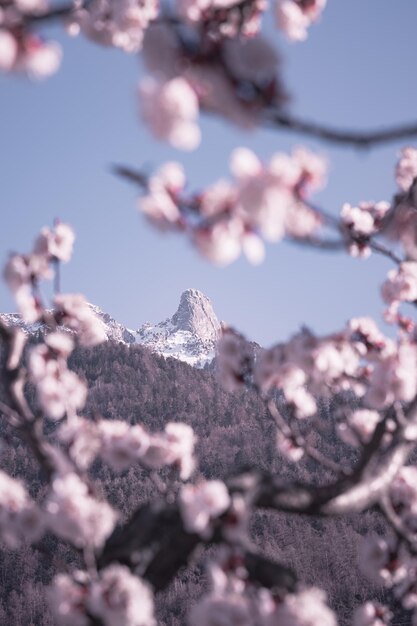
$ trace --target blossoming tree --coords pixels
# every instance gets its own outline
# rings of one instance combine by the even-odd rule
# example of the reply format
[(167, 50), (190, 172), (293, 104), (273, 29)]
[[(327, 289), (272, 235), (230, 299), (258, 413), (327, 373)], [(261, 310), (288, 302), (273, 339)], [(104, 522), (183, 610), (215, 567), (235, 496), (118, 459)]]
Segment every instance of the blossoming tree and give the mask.
[[(417, 303), (417, 148), (403, 148), (395, 172), (397, 188), (392, 200), (341, 206), (339, 217), (328, 214), (310, 200), (314, 191), (326, 183), (326, 162), (306, 149), (276, 154), (265, 164), (246, 148), (235, 149), (230, 160), (231, 175), (196, 193), (187, 192), (185, 172), (179, 163), (166, 163), (150, 176), (122, 166), (116, 172), (139, 186), (141, 211), (157, 228), (183, 234), (207, 260), (220, 265), (231, 263), (243, 252), (253, 264), (264, 259), (264, 241), (288, 240), (319, 250), (338, 250), (363, 259), (374, 253), (386, 256), (393, 264), (381, 288), (385, 319), (394, 331), (387, 338), (370, 318), (351, 319), (344, 329), (319, 337), (304, 329), (284, 343), (256, 352), (245, 338), (232, 329), (225, 329), (218, 343), (217, 367), (220, 381), (232, 392), (249, 387), (260, 396), (276, 429), (276, 449), (295, 464), (308, 459), (325, 470), (326, 482), (286, 483), (278, 476), (249, 469), (226, 480), (195, 481), (195, 436), (189, 425), (170, 421), (160, 433), (120, 420), (90, 420), (81, 416), (88, 392), (85, 384), (68, 366), (67, 361), (75, 345), (94, 346), (105, 340), (104, 328), (82, 295), (60, 293), (59, 265), (70, 260), (75, 237), (72, 228), (63, 222), (41, 230), (30, 253), (10, 255), (3, 273), (25, 323), (40, 322), (45, 330), (42, 342), (27, 347), (24, 332), (0, 321), (0, 337), (3, 348), (2, 375), (5, 393), (0, 405), (1, 418), (20, 435), (42, 470), (46, 485), (41, 497), (32, 500), (23, 481), (0, 471), (0, 539), (11, 548), (51, 533), (77, 549), (84, 567), (69, 574), (57, 572), (48, 593), (57, 624), (72, 626), (102, 625), (151, 626), (155, 621), (152, 595), (165, 588), (201, 545), (217, 544), (216, 556), (209, 565), (211, 590), (189, 611), (190, 626), (334, 626), (337, 620), (321, 589), (305, 587), (289, 568), (265, 558), (253, 545), (248, 529), (251, 513), (258, 509), (310, 516), (340, 516), (369, 509), (378, 510), (391, 528), (386, 537), (372, 535), (363, 542), (363, 570), (393, 591), (393, 596), (417, 625), (417, 469), (409, 462), (417, 441), (417, 333), (413, 319), (404, 313), (403, 305)], [(156, 137), (188, 151), (200, 141), (199, 110), (214, 113), (245, 129), (264, 123), (292, 129), (330, 141), (361, 146), (417, 135), (417, 126), (411, 125), (367, 133), (342, 131), (297, 119), (285, 111), (286, 92), (277, 77), (278, 55), (260, 34), (262, 18), (268, 7), (265, 0), (178, 0), (174, 6), (161, 8), (155, 0), (77, 0), (72, 5), (49, 6), (46, 0), (0, 0), (0, 70), (24, 73), (33, 78), (45, 77), (58, 69), (61, 54), (57, 44), (43, 41), (36, 33), (38, 25), (51, 20), (63, 22), (71, 35), (81, 33), (98, 43), (131, 52), (142, 51), (149, 74), (140, 87), (143, 118)], [(154, 473), (168, 466), (177, 474), (165, 496), (140, 507), (127, 522), (118, 524), (118, 512), (98, 493), (89, 469), (97, 456), (117, 474), (138, 463)], [(291, 40), (302, 41), (324, 10), (327, 0), (276, 0), (273, 10), (276, 23)], [(342, 442), (354, 450), (350, 467), (320, 450), (319, 403), (337, 396), (340, 408), (331, 425)], [(358, 607), (353, 617), (354, 626), (382, 626), (392, 619), (390, 608), (371, 602)], [(55, 293), (51, 309), (41, 297), (40, 283), (54, 279)], [(36, 388), (36, 402), (27, 401), (27, 385)]]

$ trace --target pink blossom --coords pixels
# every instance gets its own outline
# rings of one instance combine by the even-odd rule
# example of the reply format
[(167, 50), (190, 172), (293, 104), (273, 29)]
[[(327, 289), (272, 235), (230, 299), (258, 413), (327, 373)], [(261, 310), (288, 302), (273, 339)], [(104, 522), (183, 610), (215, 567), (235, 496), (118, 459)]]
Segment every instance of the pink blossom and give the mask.
[(11, 254), (7, 261), (3, 273), (4, 279), (14, 294), (22, 288), (29, 288), (33, 283), (43, 279), (47, 279), (51, 278), (52, 274), (48, 265), (48, 261), (44, 255), (34, 254), (27, 255)]
[(45, 338), (45, 343), (50, 349), (53, 353), (64, 359), (67, 359), (73, 350), (74, 344), (72, 337), (67, 333), (56, 331), (58, 332), (49, 333)]
[(119, 420), (101, 420), (97, 425), (97, 430), (100, 437), (100, 455), (114, 470), (119, 472), (123, 471), (136, 462), (145, 454), (149, 445), (150, 439), (144, 429), (139, 425), (131, 426), (126, 422)]
[(213, 263), (220, 266), (224, 266), (229, 264), (236, 260), (240, 255), (242, 248), (242, 240), (245, 233), (245, 229), (242, 221), (238, 218), (233, 218), (226, 221), (222, 221), (216, 222), (213, 226), (196, 228), (193, 233), (193, 242), (201, 254)]
[(201, 134), (197, 123), (199, 108), (196, 93), (184, 78), (179, 77), (166, 82), (158, 82), (154, 79), (148, 78), (142, 81), (140, 89), (142, 112), (144, 120), (150, 127), (153, 133), (158, 139), (165, 140), (177, 148), (187, 150), (194, 150), (200, 144)]
[(233, 211), (236, 200), (236, 188), (229, 181), (221, 179), (210, 187), (206, 188), (199, 198), (200, 204), (200, 212), (203, 217), (212, 217)]
[(17, 68), (24, 71), (31, 79), (38, 80), (42, 80), (51, 76), (58, 70), (61, 63), (62, 55), (61, 47), (56, 42), (45, 42), (35, 36), (31, 35), (27, 37), (23, 54), (18, 59), (17, 64)]
[(364, 537), (359, 554), (359, 565), (361, 570), (369, 579), (378, 583), (383, 583), (387, 586), (391, 586), (403, 580), (407, 573), (407, 569), (404, 562), (399, 559), (394, 549), (395, 541), (390, 537), (386, 540), (375, 534)]
[(22, 482), (9, 476), (4, 472), (0, 471), (0, 539), (6, 543), (9, 547), (16, 547), (24, 541), (35, 541), (42, 535), (44, 526), (42, 517), (38, 508), (32, 501), (27, 492)]
[(370, 212), (359, 207), (353, 207), (349, 204), (345, 203), (342, 208), (341, 213), (341, 218), (343, 223), (354, 236), (370, 236), (374, 231), (374, 220)]
[(341, 439), (350, 445), (356, 447), (362, 444), (368, 443), (372, 437), (376, 426), (381, 419), (381, 415), (377, 411), (373, 411), (365, 409), (359, 409), (350, 414), (346, 423), (342, 423), (338, 425), (338, 432)]
[(194, 24), (200, 22), (203, 24), (209, 38), (215, 40), (224, 37), (228, 37), (232, 38), (240, 35), (248, 37), (252, 37), (258, 33), (260, 29), (261, 14), (267, 7), (267, 2), (264, 0), (254, 0), (243, 14), (239, 10), (239, 4), (238, 0), (177, 0), (177, 4), (180, 15), (184, 20)]
[(417, 263), (409, 261), (401, 263), (398, 269), (393, 269), (388, 272), (388, 277), (382, 287), (382, 295), (386, 303), (390, 304), (394, 302), (404, 301), (411, 302), (417, 300)]
[(27, 323), (33, 323), (40, 319), (42, 313), (42, 309), (37, 299), (33, 296), (31, 288), (27, 285), (26, 285), (15, 291), (14, 295), (17, 306), (23, 320)]
[(228, 593), (215, 593), (205, 597), (191, 609), (189, 616), (188, 623), (191, 626), (253, 626), (253, 612), (250, 604), (247, 598), (243, 595), (236, 593), (230, 592)]
[(378, 409), (385, 407), (395, 401), (403, 401), (408, 402), (412, 400), (417, 392), (417, 347), (411, 344), (401, 343), (393, 353), (385, 355), (378, 361), (376, 362), (372, 371), (368, 390), (365, 397), (366, 402), (373, 408)]
[(47, 597), (50, 608), (56, 620), (58, 626), (88, 626), (91, 620), (87, 617), (85, 603), (87, 598), (88, 588), (88, 579), (86, 573), (79, 571), (75, 571), (72, 575), (64, 574), (59, 574), (55, 576), (48, 590)]
[(12, 70), (16, 62), (18, 53), (18, 45), (14, 36), (8, 31), (4, 29), (0, 28), (0, 71), (8, 72)]
[(165, 466), (172, 465), (176, 465), (179, 469), (181, 479), (186, 480), (190, 477), (195, 467), (195, 461), (193, 455), (196, 439), (193, 431), (191, 427), (183, 423), (175, 423), (171, 422), (166, 425), (164, 433), (156, 434), (150, 437), (148, 446), (141, 455), (141, 462), (147, 467), (154, 469), (159, 469)]
[(45, 255), (53, 259), (57, 259), (63, 262), (68, 262), (71, 258), (75, 236), (73, 229), (68, 224), (58, 223), (53, 230), (46, 227), (42, 229), (35, 243), (34, 252), (37, 254)]
[(225, 512), (230, 505), (230, 497), (224, 483), (218, 480), (212, 480), (203, 482), (197, 485), (188, 484), (183, 486), (180, 493), (180, 507), (185, 527), (188, 532), (200, 534), (203, 538), (210, 538), (212, 531), (211, 522)]
[(77, 334), (77, 338), (81, 345), (88, 346), (93, 346), (103, 342), (107, 339), (104, 324), (96, 315), (90, 305), (89, 305), (82, 294), (59, 294), (54, 297), (55, 314), (63, 325)]
[(40, 405), (46, 415), (52, 419), (60, 419), (67, 413), (72, 413), (82, 408), (85, 404), (87, 392), (85, 384), (81, 381), (75, 373), (67, 369), (65, 359), (56, 355), (55, 350), (51, 353), (51, 348), (43, 343), (31, 349), (29, 360), (29, 370), (31, 379), (36, 385), (37, 397)]
[(265, 256), (265, 247), (261, 238), (253, 232), (246, 232), (242, 239), (242, 249), (248, 261), (253, 265), (257, 265), (261, 264), (264, 260)]
[(327, 0), (314, 0), (307, 2), (300, 0), (277, 0), (276, 8), (277, 22), (279, 26), (290, 40), (295, 41), (304, 41), (307, 37), (307, 31), (311, 24), (319, 19), (321, 13), (326, 6)]
[(293, 204), (289, 204), (285, 220), (285, 230), (287, 235), (297, 238), (307, 238), (314, 234), (318, 230), (321, 225), (322, 221), (319, 215), (313, 210), (301, 202), (294, 202)]
[(141, 2), (137, 0), (119, 0), (116, 4), (108, 0), (94, 0), (89, 3), (87, 8), (75, 12), (75, 23), (79, 24), (85, 35), (91, 39), (105, 46), (115, 46), (129, 53), (137, 52), (142, 46), (144, 34), (150, 23), (158, 16), (159, 4), (158, 0), (145, 0)]
[(101, 440), (96, 423), (77, 415), (73, 415), (59, 427), (58, 436), (60, 441), (68, 445), (70, 455), (80, 469), (87, 469), (99, 452), (101, 445)]
[(68, 473), (62, 476), (57, 476), (53, 481), (50, 493), (46, 502), (46, 508), (48, 524), (52, 531), (58, 536), (68, 540), (78, 547), (88, 545), (96, 547), (101, 546), (113, 530), (118, 515), (106, 502), (98, 501), (89, 494), (87, 486), (75, 473)]
[(278, 604), (273, 612), (265, 621), (265, 626), (337, 626), (336, 616), (326, 603), (326, 595), (322, 590), (315, 588), (310, 588), (295, 594), (288, 594), (282, 603)]
[(387, 626), (390, 622), (392, 615), (386, 607), (372, 602), (366, 602), (366, 603), (357, 608), (354, 613), (352, 626)]
[(303, 456), (304, 452), (303, 448), (298, 445), (292, 437), (284, 435), (281, 431), (277, 431), (276, 442), (277, 448), (282, 455), (288, 459), (293, 462), (299, 462)]
[[(417, 533), (417, 468), (410, 466), (404, 466), (400, 470), (390, 486), (390, 496), (395, 509), (402, 519), (405, 527), (412, 533)], [(417, 597), (415, 606), (417, 609)]]
[(181, 213), (178, 206), (179, 198), (179, 194), (185, 184), (185, 175), (181, 165), (173, 162), (167, 163), (157, 171), (155, 175), (150, 178), (148, 185), (148, 194), (143, 197), (139, 200), (139, 207), (142, 213), (156, 226), (161, 230), (165, 230), (178, 227), (181, 223)]
[(392, 342), (381, 333), (373, 319), (364, 317), (365, 318), (354, 318), (350, 320), (348, 326), (351, 333), (351, 338), (357, 347), (363, 354), (372, 353), (379, 353), (385, 349), (393, 350)]
[(100, 578), (92, 584), (87, 603), (88, 608), (91, 613), (102, 620), (105, 626), (155, 626), (154, 609), (152, 593), (148, 585), (137, 576), (133, 575), (126, 566), (116, 564), (108, 567), (100, 572)]
[(18, 10), (22, 12), (22, 13), (37, 14), (41, 13), (47, 10), (48, 6), (47, 0), (15, 0), (15, 4)]
[(405, 192), (409, 191), (417, 175), (417, 149), (410, 146), (402, 149), (400, 155), (400, 159), (396, 167), (396, 181), (401, 190)]

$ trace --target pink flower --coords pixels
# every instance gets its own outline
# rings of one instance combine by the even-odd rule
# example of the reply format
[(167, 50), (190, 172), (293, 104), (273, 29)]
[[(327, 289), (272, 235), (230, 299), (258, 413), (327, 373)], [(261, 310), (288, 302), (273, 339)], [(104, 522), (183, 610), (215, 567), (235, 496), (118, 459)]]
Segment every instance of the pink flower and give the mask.
[(17, 42), (15, 38), (9, 31), (0, 28), (0, 71), (8, 72), (12, 70), (16, 62), (18, 53), (18, 46)]
[(58, 436), (60, 441), (68, 445), (69, 449), (69, 454), (79, 468), (83, 469), (87, 469), (98, 454), (101, 446), (101, 441), (96, 423), (78, 416), (79, 415), (73, 415), (59, 427)]
[(85, 35), (94, 41), (106, 46), (114, 46), (130, 53), (135, 53), (141, 48), (144, 34), (150, 23), (158, 16), (159, 4), (158, 0), (120, 0), (115, 4), (108, 0), (94, 0), (89, 3), (87, 8), (75, 12), (75, 23), (79, 24)]
[(201, 254), (213, 263), (220, 266), (224, 266), (229, 264), (236, 260), (240, 255), (242, 248), (242, 239), (244, 235), (244, 225), (240, 219), (236, 218), (225, 221), (220, 221), (209, 227), (196, 228), (193, 233), (193, 242)]
[(54, 297), (55, 315), (65, 327), (75, 332), (81, 345), (88, 346), (93, 346), (103, 342), (107, 339), (104, 324), (96, 315), (90, 305), (89, 305), (82, 294), (59, 294)]
[[(86, 402), (87, 390), (85, 385), (75, 373), (67, 369), (65, 358), (57, 353), (56, 347), (51, 352), (51, 347), (41, 344), (32, 348), (29, 358), (29, 369), (31, 380), (36, 384), (37, 398), (41, 407), (47, 416), (55, 420), (60, 419), (67, 413), (71, 414), (82, 408)], [(56, 344), (57, 339), (53, 337), (51, 341)]]
[(227, 489), (224, 483), (218, 480), (204, 481), (198, 485), (192, 485), (188, 484), (183, 486), (180, 493), (180, 507), (185, 527), (188, 532), (200, 534), (203, 538), (209, 538), (212, 532), (211, 521), (223, 514), (229, 507), (231, 500)]
[(139, 207), (142, 213), (157, 227), (161, 230), (175, 229), (179, 227), (182, 221), (181, 213), (178, 204), (180, 200), (179, 195), (185, 184), (185, 176), (184, 171), (181, 165), (174, 162), (170, 162), (161, 167), (150, 179), (148, 185), (148, 194), (143, 197), (139, 200)]
[(396, 167), (396, 182), (402, 191), (407, 192), (411, 187), (417, 175), (417, 149), (410, 146), (402, 149), (400, 155), (400, 159)]
[(231, 592), (215, 593), (205, 597), (191, 609), (188, 621), (189, 626), (253, 626), (253, 611), (248, 599), (243, 595)]
[(378, 583), (383, 583), (387, 586), (391, 586), (399, 582), (406, 576), (407, 572), (404, 562), (398, 559), (394, 549), (395, 542), (389, 538), (388, 541), (377, 535), (368, 535), (363, 539), (359, 555), (359, 565), (361, 570), (369, 579)]
[(39, 510), (29, 496), (22, 482), (9, 476), (4, 472), (0, 471), (0, 537), (9, 547), (16, 547), (24, 541), (34, 541), (40, 538), (43, 532), (43, 520)]
[(61, 47), (56, 42), (46, 42), (33, 35), (28, 35), (24, 43), (24, 50), (18, 59), (17, 64), (17, 69), (24, 71), (31, 79), (38, 80), (42, 80), (51, 76), (58, 70), (61, 63), (62, 55)]
[(149, 440), (149, 444), (141, 456), (141, 462), (147, 467), (154, 469), (160, 469), (165, 466), (175, 465), (179, 468), (181, 480), (186, 480), (190, 477), (195, 467), (195, 461), (193, 455), (196, 439), (193, 431), (191, 427), (183, 423), (175, 423), (171, 422), (166, 425), (164, 433), (159, 433), (151, 436)]
[(321, 13), (326, 6), (327, 0), (313, 0), (306, 2), (302, 0), (277, 0), (276, 8), (278, 25), (291, 41), (304, 41), (307, 37), (307, 31), (311, 24), (319, 19)]
[(78, 547), (89, 545), (95, 547), (101, 546), (113, 530), (118, 515), (106, 502), (98, 501), (89, 494), (87, 486), (75, 473), (69, 473), (54, 478), (51, 490), (46, 502), (48, 524), (52, 531), (58, 536), (68, 540)]
[(351, 414), (348, 418), (347, 423), (342, 423), (338, 425), (338, 433), (342, 440), (355, 447), (368, 443), (372, 437), (376, 426), (382, 417), (378, 412), (365, 409), (358, 409)]
[(388, 277), (382, 287), (382, 295), (384, 300), (388, 304), (399, 301), (413, 302), (413, 301), (417, 300), (417, 262), (408, 261), (400, 264), (399, 268), (388, 271)]
[(375, 364), (370, 378), (369, 387), (365, 397), (366, 402), (373, 408), (378, 409), (384, 408), (395, 401), (401, 401), (408, 402), (412, 400), (417, 392), (417, 348), (414, 344), (401, 343), (393, 353), (383, 355)]
[(277, 431), (276, 440), (277, 449), (282, 455), (288, 459), (293, 462), (299, 462), (303, 456), (304, 452), (303, 448), (298, 445), (291, 437), (284, 435), (281, 431)]
[(277, 605), (273, 612), (265, 621), (265, 626), (337, 626), (337, 622), (335, 614), (326, 604), (326, 595), (322, 590), (315, 588), (310, 588), (295, 594), (287, 594), (283, 602)]
[(42, 229), (35, 243), (34, 252), (38, 254), (42, 254), (52, 258), (53, 259), (57, 259), (63, 262), (68, 262), (71, 258), (75, 236), (73, 229), (68, 224), (58, 223), (53, 230), (46, 227)]
[(56, 619), (59, 626), (88, 626), (91, 620), (87, 617), (85, 603), (87, 598), (88, 588), (88, 579), (86, 573), (79, 571), (74, 571), (72, 575), (64, 574), (59, 574), (55, 576), (47, 592), (48, 603), (53, 614)]
[(387, 607), (371, 602), (366, 602), (366, 603), (357, 608), (354, 613), (352, 626), (388, 626), (391, 622), (392, 615)]
[(88, 608), (91, 613), (102, 620), (105, 626), (155, 626), (154, 609), (152, 593), (148, 585), (137, 576), (133, 575), (126, 566), (115, 564), (106, 568), (100, 572), (100, 578), (92, 584), (87, 603)]
[(97, 430), (101, 440), (100, 451), (100, 455), (114, 470), (119, 472), (123, 471), (136, 462), (145, 454), (149, 446), (150, 438), (143, 428), (139, 425), (131, 426), (126, 422), (119, 420), (101, 420), (97, 425)]
[(158, 139), (165, 140), (178, 149), (191, 150), (195, 149), (200, 143), (201, 135), (197, 122), (199, 108), (196, 93), (185, 79), (179, 77), (165, 82), (161, 82), (148, 78), (142, 81), (140, 89), (142, 112), (144, 120), (150, 127), (153, 133)]

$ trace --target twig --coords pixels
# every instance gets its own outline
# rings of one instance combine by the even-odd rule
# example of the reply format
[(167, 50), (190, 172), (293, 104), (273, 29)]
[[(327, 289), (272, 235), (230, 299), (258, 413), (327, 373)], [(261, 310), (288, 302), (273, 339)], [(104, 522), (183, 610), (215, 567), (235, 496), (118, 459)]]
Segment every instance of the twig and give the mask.
[(411, 138), (417, 136), (417, 122), (412, 122), (407, 124), (384, 128), (373, 131), (364, 131), (344, 130), (327, 126), (314, 122), (306, 121), (281, 111), (266, 111), (265, 118), (266, 124), (273, 127), (279, 127), (289, 131), (317, 138), (325, 141), (342, 145), (360, 148), (369, 148), (386, 143)]

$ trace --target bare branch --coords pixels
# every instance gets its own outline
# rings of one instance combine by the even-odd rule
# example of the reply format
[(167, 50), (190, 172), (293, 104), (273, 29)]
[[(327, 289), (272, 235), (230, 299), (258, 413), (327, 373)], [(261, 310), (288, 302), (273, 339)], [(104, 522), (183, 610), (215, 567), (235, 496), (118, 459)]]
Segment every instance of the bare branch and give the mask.
[(327, 126), (323, 124), (303, 120), (284, 112), (278, 110), (276, 111), (267, 111), (265, 117), (266, 124), (270, 127), (282, 128), (289, 131), (312, 137), (335, 144), (360, 148), (367, 149), (390, 142), (405, 140), (417, 136), (417, 122), (385, 128), (373, 131), (364, 131), (344, 130)]

